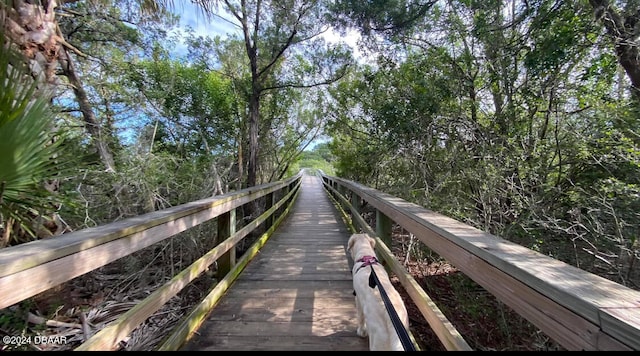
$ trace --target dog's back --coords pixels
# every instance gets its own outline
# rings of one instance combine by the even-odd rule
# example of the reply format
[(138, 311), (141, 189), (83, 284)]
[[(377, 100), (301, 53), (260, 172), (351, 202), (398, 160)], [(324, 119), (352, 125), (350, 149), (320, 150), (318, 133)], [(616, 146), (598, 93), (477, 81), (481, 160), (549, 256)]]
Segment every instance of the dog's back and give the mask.
[[(382, 278), (376, 269), (376, 274), (386, 293), (393, 305), (395, 311), (402, 324), (407, 331), (409, 330), (409, 320), (407, 311), (404, 303), (400, 295), (391, 283), (386, 272), (384, 272)], [(385, 345), (389, 345), (389, 349), (395, 351), (404, 351), (404, 348), (398, 334), (399, 330), (396, 330), (389, 314), (383, 304), (385, 318), (385, 324), (387, 328), (387, 334), (388, 338), (385, 343)], [(377, 290), (380, 286), (375, 289), (379, 293)]]
[[(354, 263), (353, 274), (353, 283), (356, 296), (356, 305), (359, 315), (359, 323), (358, 334), (363, 337), (369, 335), (370, 351), (403, 351), (404, 349), (382, 299), (378, 288), (383, 288), (389, 298), (403, 325), (408, 330), (409, 326), (408, 315), (406, 308), (400, 295), (391, 282), (385, 269), (381, 264), (377, 263), (370, 264)], [(375, 240), (365, 234), (356, 234), (351, 237), (348, 245), (355, 263), (364, 256), (375, 256), (374, 248)], [(369, 281), (372, 267), (375, 271), (380, 285), (370, 288)]]
[(403, 351), (404, 349), (398, 336), (398, 332), (394, 327), (380, 294), (379, 288), (383, 288), (390, 300), (392, 301), (393, 307), (405, 328), (408, 330), (409, 324), (407, 311), (401, 297), (390, 281), (383, 266), (375, 264), (374, 268), (381, 285), (374, 288), (369, 287), (369, 280), (371, 272), (371, 268), (367, 266), (366, 271), (359, 272), (354, 278), (359, 280), (354, 285), (357, 299), (359, 296), (359, 299), (356, 303), (361, 305), (368, 336), (369, 336), (370, 351)]

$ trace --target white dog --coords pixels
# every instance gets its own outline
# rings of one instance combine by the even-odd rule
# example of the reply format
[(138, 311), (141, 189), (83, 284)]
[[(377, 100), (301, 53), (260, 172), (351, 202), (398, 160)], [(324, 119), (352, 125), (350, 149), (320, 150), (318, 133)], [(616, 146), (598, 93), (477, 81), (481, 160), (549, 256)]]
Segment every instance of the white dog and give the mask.
[(374, 249), (376, 240), (365, 233), (351, 235), (348, 244), (348, 250), (353, 258), (354, 264), (352, 272), (358, 323), (357, 334), (362, 337), (369, 337), (369, 350), (374, 351), (405, 351), (387, 311), (379, 291), (379, 286), (373, 288), (368, 285), (372, 267), (384, 290), (388, 296), (402, 323), (408, 332), (409, 326), (408, 313), (401, 297), (393, 286), (385, 269), (378, 261)]

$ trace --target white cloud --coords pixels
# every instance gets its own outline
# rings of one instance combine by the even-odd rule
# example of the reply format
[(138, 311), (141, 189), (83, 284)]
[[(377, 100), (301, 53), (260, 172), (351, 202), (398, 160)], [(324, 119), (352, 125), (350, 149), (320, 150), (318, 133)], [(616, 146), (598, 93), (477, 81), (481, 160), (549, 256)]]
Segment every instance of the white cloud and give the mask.
[(323, 36), (328, 43), (342, 43), (347, 45), (352, 48), (354, 57), (358, 62), (364, 63), (368, 62), (370, 57), (360, 50), (358, 43), (362, 38), (360, 32), (356, 30), (350, 29), (343, 35), (338, 32), (331, 27), (328, 31), (323, 34)]

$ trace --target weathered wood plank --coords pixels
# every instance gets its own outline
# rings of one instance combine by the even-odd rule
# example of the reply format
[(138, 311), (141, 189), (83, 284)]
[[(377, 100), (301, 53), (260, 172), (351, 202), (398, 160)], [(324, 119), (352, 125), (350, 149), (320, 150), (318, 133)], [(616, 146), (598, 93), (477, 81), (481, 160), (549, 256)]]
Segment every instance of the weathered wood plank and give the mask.
[(270, 254), (269, 263), (280, 263), (285, 265), (288, 264), (303, 263), (300, 258), (304, 258), (304, 262), (314, 263), (313, 262), (325, 263), (336, 262), (344, 262), (344, 254), (336, 253), (319, 255), (321, 254), (306, 255), (302, 257), (290, 254), (284, 253), (279, 253), (275, 252)]
[[(296, 350), (301, 351), (368, 350), (368, 341), (356, 335), (356, 314), (350, 266), (345, 246), (348, 239), (348, 232), (334, 214), (308, 213), (315, 211), (332, 211), (333, 207), (316, 177), (304, 176), (302, 183), (301, 195), (294, 206), (294, 210), (254, 260), (250, 262), (236, 281), (213, 309), (200, 329), (181, 349), (193, 351), (244, 350)], [(302, 204), (310, 201), (314, 204)]]
[(235, 283), (233, 288), (229, 292), (245, 289), (260, 290), (268, 290), (272, 289), (283, 290), (293, 290), (301, 292), (335, 291), (349, 290), (353, 292), (353, 286), (352, 281), (312, 281), (296, 282), (294, 286), (291, 283), (279, 281), (252, 281), (249, 283), (243, 283), (241, 280)]
[(290, 266), (273, 264), (258, 265), (249, 267), (245, 270), (247, 273), (258, 274), (264, 274), (263, 271), (268, 270), (270, 274), (300, 275), (311, 274), (330, 274), (339, 272), (351, 276), (351, 270), (348, 266), (332, 264), (334, 265), (320, 265), (322, 264), (312, 265), (310, 263), (305, 266), (295, 265), (288, 265)]
[[(268, 298), (276, 294), (277, 294), (279, 298), (353, 298), (353, 288), (350, 281), (346, 281), (350, 285), (347, 287), (336, 287), (333, 289), (318, 289), (314, 290), (301, 288), (242, 288), (238, 285), (236, 285), (225, 294), (230, 298)], [(281, 281), (268, 281), (269, 284), (273, 284)], [(256, 282), (252, 281), (251, 284), (257, 284), (261, 281)]]
[(284, 307), (295, 308), (297, 310), (308, 310), (312, 312), (320, 312), (325, 308), (338, 308), (342, 307), (349, 308), (353, 308), (354, 299), (353, 296), (349, 297), (326, 297), (322, 298), (312, 297), (308, 297), (304, 298), (300, 297), (289, 298), (283, 297), (280, 291), (275, 290), (273, 296), (269, 298), (259, 297), (253, 297), (247, 294), (242, 300), (238, 299), (224, 298), (220, 301), (216, 307), (223, 307), (227, 305), (234, 306), (241, 309), (247, 308), (252, 309), (262, 309), (266, 310), (277, 309)]
[(346, 320), (355, 323), (356, 314), (356, 310), (352, 307), (332, 308), (323, 310), (321, 313), (314, 313), (308, 310), (302, 309), (295, 310), (288, 307), (272, 308), (266, 311), (264, 308), (254, 309), (249, 308), (239, 309), (232, 305), (216, 306), (216, 313), (212, 313), (207, 320), (220, 320), (241, 322), (248, 321), (262, 321), (281, 322), (294, 321), (311, 323), (326, 320)]
[(285, 350), (290, 351), (363, 351), (368, 349), (367, 339), (343, 335), (349, 332), (343, 332), (337, 335), (327, 336), (301, 336), (297, 337), (285, 336), (250, 337), (244, 336), (223, 336), (207, 339), (199, 339), (192, 344), (184, 347), (181, 351), (281, 351)]
[(324, 270), (345, 269), (349, 269), (349, 265), (343, 255), (343, 261), (332, 259), (328, 259), (329, 257), (325, 256), (321, 256), (325, 258), (312, 261), (304, 259), (292, 260), (261, 260), (254, 263), (247, 267), (253, 269), (268, 268), (293, 270), (291, 269), (304, 270)]
[(352, 336), (356, 335), (356, 327), (352, 320), (335, 320), (326, 318), (320, 321), (316, 320), (312, 323), (304, 320), (292, 321), (254, 321), (244, 320), (240, 323), (231, 323), (227, 321), (217, 321), (209, 320), (206, 325), (206, 329), (200, 331), (215, 333), (219, 336), (249, 336), (248, 338), (267, 336), (288, 336), (292, 337), (307, 336), (331, 336), (343, 332), (352, 333), (346, 336)]
[[(275, 243), (271, 248), (275, 249), (279, 249), (283, 248), (287, 249), (298, 249), (304, 252), (304, 248), (311, 244), (317, 247), (332, 247), (342, 242), (338, 240), (323, 240), (320, 238), (314, 238), (316, 239), (295, 240), (291, 240), (284, 242)], [(337, 245), (341, 247), (341, 245)]]
[(297, 246), (285, 245), (281, 245), (281, 248), (278, 249), (278, 254), (293, 254), (298, 253), (310, 255), (316, 255), (314, 254), (323, 255), (334, 255), (342, 253), (345, 254), (345, 248), (342, 246), (330, 245), (324, 246), (316, 246), (306, 247), (303, 245)]
[(304, 281), (315, 280), (320, 281), (343, 280), (352, 280), (351, 274), (346, 272), (340, 273), (304, 273), (289, 275), (277, 275), (265, 273), (251, 273), (251, 275), (244, 278), (247, 280), (255, 281), (272, 280), (274, 281), (279, 280)]

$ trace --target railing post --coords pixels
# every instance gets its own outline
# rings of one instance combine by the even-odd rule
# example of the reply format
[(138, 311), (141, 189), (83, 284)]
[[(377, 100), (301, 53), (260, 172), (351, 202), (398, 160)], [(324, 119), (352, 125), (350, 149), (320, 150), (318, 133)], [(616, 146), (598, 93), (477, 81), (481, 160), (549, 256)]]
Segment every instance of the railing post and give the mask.
[[(337, 193), (338, 194), (348, 199), (345, 192), (346, 192), (346, 188), (342, 185), (337, 185), (336, 189)], [(339, 203), (344, 210), (346, 208), (343, 203), (342, 200), (336, 197)]]
[(357, 221), (354, 216), (360, 216), (361, 204), (361, 200), (359, 196), (354, 192), (352, 190), (351, 195), (351, 206), (352, 204), (351, 216), (352, 224), (356, 230), (359, 230), (359, 227), (357, 225)]
[[(391, 239), (392, 227), (393, 221), (390, 219), (383, 213), (380, 210), (376, 209), (376, 235), (383, 241), (387, 248), (391, 249)], [(386, 271), (390, 271), (390, 265), (386, 264), (385, 265)]]
[[(270, 193), (265, 196), (265, 211), (269, 210), (273, 206), (274, 200), (274, 192)], [(265, 231), (267, 230), (273, 225), (274, 217), (275, 212), (268, 217), (267, 217), (264, 224), (265, 224)]]
[[(222, 214), (218, 217), (218, 229), (217, 227), (218, 244), (225, 240), (235, 233), (236, 219), (236, 210), (234, 209)], [(231, 269), (236, 264), (236, 247), (234, 246), (217, 260), (218, 264), (217, 276), (218, 280), (222, 279)]]
[[(281, 199), (287, 195), (290, 191), (291, 188), (290, 185), (285, 185), (281, 190), (280, 198), (278, 199)], [(283, 213), (286, 208), (288, 204), (284, 204), (277, 210), (278, 216), (279, 217)], [(291, 199), (290, 197), (289, 200)]]
[(380, 210), (376, 209), (376, 233), (378, 237), (382, 240), (390, 250), (391, 247), (392, 220), (383, 213)]

